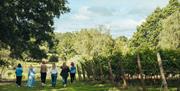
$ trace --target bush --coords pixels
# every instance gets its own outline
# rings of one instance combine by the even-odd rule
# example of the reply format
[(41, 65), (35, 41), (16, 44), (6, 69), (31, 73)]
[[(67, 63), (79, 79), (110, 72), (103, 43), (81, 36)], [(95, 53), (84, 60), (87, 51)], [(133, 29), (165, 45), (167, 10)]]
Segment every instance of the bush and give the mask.
[(11, 72), (9, 72), (7, 73), (8, 77), (12, 77), (10, 76), (13, 75), (13, 73)]
[(53, 55), (49, 58), (49, 62), (58, 62), (58, 56), (54, 55)]

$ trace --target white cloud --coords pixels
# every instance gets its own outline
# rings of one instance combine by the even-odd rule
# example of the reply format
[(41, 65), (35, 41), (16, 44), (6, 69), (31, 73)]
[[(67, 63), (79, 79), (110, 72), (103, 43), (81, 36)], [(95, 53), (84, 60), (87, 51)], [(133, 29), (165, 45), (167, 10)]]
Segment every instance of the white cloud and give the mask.
[(91, 7), (84, 6), (80, 7), (77, 13), (73, 15), (75, 16), (72, 17), (73, 20), (77, 20), (81, 21), (90, 20), (96, 17), (97, 17), (112, 16), (114, 11), (114, 10), (109, 8), (103, 7)]
[(90, 17), (80, 14), (74, 16), (74, 20), (89, 20), (90, 18)]
[(117, 30), (125, 30), (123, 31), (128, 30), (132, 30), (130, 29), (134, 30), (134, 28), (137, 28), (135, 27), (141, 24), (143, 20), (138, 21), (131, 19), (122, 19), (124, 20), (120, 20), (114, 21), (108, 24), (110, 25), (112, 29)]
[(133, 32), (137, 31), (136, 30), (136, 27), (142, 23), (148, 15), (152, 13), (155, 8), (159, 6), (161, 7), (165, 6), (168, 2), (168, 0), (77, 0), (79, 1), (74, 0), (70, 0), (71, 7), (70, 7), (72, 11), (71, 11), (69, 15), (65, 16), (59, 20), (61, 22), (56, 22), (55, 25), (55, 30), (60, 32), (75, 31), (82, 29), (80, 28), (84, 28), (93, 27), (99, 25), (105, 25), (112, 30), (111, 33), (116, 36), (120, 35), (124, 35), (130, 37), (132, 36)]
[(78, 13), (73, 16), (72, 19), (77, 20), (89, 20), (91, 15), (92, 15), (92, 12), (88, 10), (90, 9), (87, 9), (90, 7), (83, 6), (79, 9)]

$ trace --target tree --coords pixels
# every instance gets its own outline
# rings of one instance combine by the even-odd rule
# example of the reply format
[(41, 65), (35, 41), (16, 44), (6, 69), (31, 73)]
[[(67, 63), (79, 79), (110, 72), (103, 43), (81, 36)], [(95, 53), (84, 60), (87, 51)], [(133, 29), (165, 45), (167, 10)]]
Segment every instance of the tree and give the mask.
[(80, 32), (76, 33), (76, 38), (75, 36), (76, 42), (74, 44), (74, 48), (79, 56), (80, 55), (87, 57), (85, 58), (89, 57), (91, 59), (94, 57), (92, 56), (96, 56), (100, 55), (105, 56), (109, 56), (113, 48), (114, 41), (113, 41), (112, 37), (108, 34), (101, 30), (101, 31), (97, 28), (92, 28), (88, 29), (82, 29)]
[(56, 33), (56, 39), (58, 40), (58, 44), (54, 47), (57, 47), (55, 48), (57, 52), (57, 53), (62, 59), (66, 61), (67, 59), (71, 58), (76, 55), (76, 52), (74, 48), (73, 47), (75, 41), (77, 41), (73, 38), (75, 38), (75, 34), (73, 33), (68, 32), (66, 33)]
[(160, 39), (159, 44), (160, 48), (164, 49), (168, 49), (175, 50), (179, 48), (180, 48), (180, 12), (178, 11), (177, 11), (174, 13), (166, 19), (163, 21), (163, 29), (160, 34), (159, 37), (159, 41)]
[(42, 54), (44, 53), (44, 50), (40, 48), (42, 47), (40, 46), (46, 43), (48, 48), (50, 48), (53, 46), (54, 36), (53, 28), (54, 22), (54, 17), (58, 17), (58, 18), (63, 14), (67, 12), (69, 12), (69, 8), (67, 6), (67, 0), (1, 0), (0, 3), (0, 47), (4, 47), (9, 48), (11, 52), (11, 56), (17, 58), (21, 58), (22, 56), (20, 55), (24, 52), (27, 52), (27, 54), (31, 54), (32, 57), (35, 57), (32, 55), (37, 55), (37, 53)]
[(141, 25), (137, 27), (137, 31), (133, 36), (131, 40), (130, 45), (133, 49), (143, 48), (147, 47), (145, 48), (150, 48), (152, 50), (156, 50), (158, 46), (159, 38), (159, 34), (162, 30), (162, 21), (171, 15), (175, 12), (179, 10), (179, 8), (180, 4), (178, 0), (170, 0), (168, 5), (166, 7), (162, 8), (163, 9), (158, 8), (149, 16), (147, 17), (146, 21), (141, 24)]
[[(162, 8), (157, 8), (151, 15), (147, 17), (146, 21), (142, 23), (143, 24), (137, 27), (137, 32), (135, 33), (130, 41), (130, 46), (134, 53), (138, 53), (143, 54), (141, 58), (142, 58), (142, 62), (141, 60), (143, 66), (141, 67), (146, 70), (148, 71), (143, 72), (147, 75), (148, 74), (150, 75), (155, 73), (157, 74), (156, 67), (157, 69), (157, 64), (154, 60), (156, 56), (155, 57), (155, 53), (157, 53), (157, 55), (160, 55), (159, 49), (160, 51), (159, 45), (162, 45), (163, 42), (166, 43), (163, 41), (161, 40), (165, 40), (167, 39), (162, 39), (164, 35), (163, 36), (163, 31), (167, 29), (170, 31), (173, 29), (169, 28), (166, 28), (170, 26), (164, 27), (168, 24), (165, 23), (164, 25), (164, 20), (166, 21), (168, 21), (169, 20), (165, 20), (166, 19), (170, 16), (174, 14), (175, 12), (179, 12), (179, 10), (180, 4), (178, 0), (170, 0), (168, 5), (165, 7), (161, 9)], [(169, 65), (159, 65), (159, 68), (161, 71), (161, 75), (162, 73), (164, 76), (164, 72), (167, 72), (161, 70), (165, 70), (162, 68), (165, 68)], [(177, 22), (179, 20), (173, 20), (176, 18), (172, 18), (169, 21), (173, 22)], [(167, 61), (172, 64), (174, 63), (171, 60), (175, 59), (177, 59), (172, 57), (173, 58), (170, 58), (170, 61)], [(159, 62), (160, 57), (161, 56), (157, 56), (158, 60), (158, 64)], [(166, 80), (165, 76), (163, 79), (164, 80)], [(150, 71), (150, 69), (152, 70), (153, 68), (153, 71)], [(152, 66), (148, 66), (148, 64), (150, 65)], [(177, 43), (178, 41), (175, 40)], [(169, 44), (172, 46), (174, 45)], [(175, 31), (177, 29), (176, 27)], [(178, 39), (177, 36), (176, 39)], [(175, 41), (174, 40), (170, 40), (173, 41)], [(176, 25), (178, 26), (177, 23)], [(170, 27), (172, 27), (171, 25)], [(171, 34), (173, 34), (172, 32)], [(173, 39), (175, 39), (174, 37)], [(172, 43), (171, 41), (170, 43)], [(161, 67), (162, 66), (164, 67)]]

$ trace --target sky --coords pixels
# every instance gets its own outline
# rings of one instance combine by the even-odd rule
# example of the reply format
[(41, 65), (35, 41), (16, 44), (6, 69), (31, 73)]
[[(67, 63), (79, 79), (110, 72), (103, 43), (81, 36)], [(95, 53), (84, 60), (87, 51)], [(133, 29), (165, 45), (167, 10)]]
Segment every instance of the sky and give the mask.
[(55, 26), (55, 32), (60, 32), (64, 33), (65, 32), (80, 31), (80, 29), (85, 28), (92, 28), (97, 27), (101, 25), (103, 25), (110, 30), (111, 35), (114, 37), (121, 36), (125, 36), (129, 38), (132, 37), (133, 33), (136, 31), (136, 27), (142, 23), (147, 17), (149, 15), (153, 12), (155, 8), (159, 7), (163, 7), (168, 4), (168, 0), (68, 0), (69, 4), (68, 5), (70, 9), (71, 9), (69, 13), (64, 14), (59, 17), (61, 18), (55, 18), (55, 23), (54, 28)]

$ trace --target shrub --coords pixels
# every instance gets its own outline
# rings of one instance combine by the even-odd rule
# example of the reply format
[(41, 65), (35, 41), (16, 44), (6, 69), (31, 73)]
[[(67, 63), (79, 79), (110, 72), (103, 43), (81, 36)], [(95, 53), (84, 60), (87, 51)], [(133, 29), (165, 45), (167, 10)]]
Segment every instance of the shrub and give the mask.
[(53, 55), (49, 58), (49, 62), (58, 62), (58, 56), (54, 55)]

